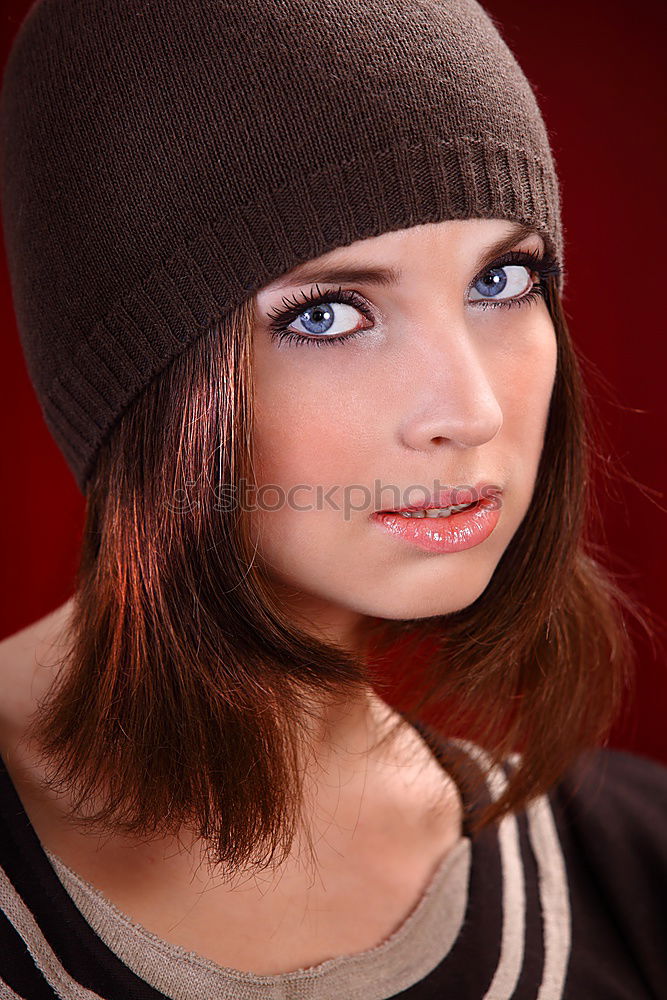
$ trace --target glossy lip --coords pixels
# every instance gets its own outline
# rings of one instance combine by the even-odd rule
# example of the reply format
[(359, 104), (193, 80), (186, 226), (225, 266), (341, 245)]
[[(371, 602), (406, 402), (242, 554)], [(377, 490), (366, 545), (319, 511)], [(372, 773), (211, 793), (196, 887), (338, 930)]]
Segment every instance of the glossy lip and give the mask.
[(486, 481), (476, 483), (473, 487), (455, 487), (442, 490), (433, 495), (426, 493), (423, 502), (399, 508), (382, 510), (377, 513), (390, 513), (403, 511), (414, 512), (423, 509), (443, 508), (464, 503), (471, 503), (483, 498), (482, 493), (496, 496), (502, 493), (501, 487)]
[(450, 553), (460, 551), (474, 547), (488, 538), (495, 528), (501, 516), (501, 510), (495, 497), (490, 499), (480, 498), (478, 505), (470, 510), (454, 513), (445, 518), (407, 518), (396, 512), (375, 512), (370, 519), (381, 529), (425, 551), (436, 553)]

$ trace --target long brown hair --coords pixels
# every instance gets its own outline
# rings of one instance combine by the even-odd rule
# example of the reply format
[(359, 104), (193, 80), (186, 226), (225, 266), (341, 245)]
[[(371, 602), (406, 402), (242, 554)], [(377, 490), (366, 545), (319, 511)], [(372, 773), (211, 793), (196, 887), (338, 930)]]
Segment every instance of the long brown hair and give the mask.
[[(547, 790), (581, 751), (605, 740), (630, 680), (634, 656), (624, 614), (627, 610), (647, 627), (636, 606), (597, 557), (587, 533), (592, 516), (590, 489), (591, 464), (596, 452), (592, 412), (554, 278), (548, 278), (544, 292), (558, 342), (557, 370), (533, 500), (483, 594), (471, 605), (447, 616), (403, 621), (368, 620), (366, 654), (359, 656), (301, 633), (284, 613), (255, 558), (246, 519), (233, 505), (206, 503), (206, 497), (224, 495), (242, 477), (252, 480), (252, 338), (254, 299), (220, 318), (157, 377), (123, 416), (104, 445), (88, 489), (86, 521), (64, 669), (39, 708), (30, 730), (50, 770), (49, 784), (74, 794), (71, 816), (77, 824), (139, 836), (175, 835), (184, 823), (193, 827), (214, 862), (231, 867), (266, 866), (287, 855), (298, 827), (303, 789), (301, 748), (308, 735), (309, 706), (358, 694), (370, 685), (389, 699), (386, 665), (397, 642), (402, 640), (403, 676), (410, 676), (399, 708), (408, 720), (426, 719), (441, 736), (464, 735), (484, 748), (495, 763), (520, 750), (521, 762), (504, 795), (481, 816), (480, 829)], [(105, 789), (99, 809), (83, 810)]]

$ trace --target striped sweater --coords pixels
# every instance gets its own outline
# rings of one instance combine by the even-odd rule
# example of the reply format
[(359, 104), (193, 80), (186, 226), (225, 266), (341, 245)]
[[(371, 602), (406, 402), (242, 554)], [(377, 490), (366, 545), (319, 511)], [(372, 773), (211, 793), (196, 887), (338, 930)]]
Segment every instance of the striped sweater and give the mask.
[[(465, 807), (463, 836), (436, 871), (423, 897), (404, 923), (378, 947), (277, 976), (259, 976), (227, 968), (163, 940), (122, 913), (102, 893), (42, 847), (0, 756), (0, 1000), (99, 1000), (389, 1000), (647, 1000), (667, 999), (667, 768), (632, 754), (603, 749), (582, 757), (549, 794), (534, 801), (528, 808), (473, 836), (469, 827), (477, 811), (501, 794), (516, 759), (493, 769), (479, 747), (460, 741), (439, 742), (426, 726), (417, 727), (459, 786)], [(471, 796), (470, 776), (481, 767), (484, 777), (482, 791)]]

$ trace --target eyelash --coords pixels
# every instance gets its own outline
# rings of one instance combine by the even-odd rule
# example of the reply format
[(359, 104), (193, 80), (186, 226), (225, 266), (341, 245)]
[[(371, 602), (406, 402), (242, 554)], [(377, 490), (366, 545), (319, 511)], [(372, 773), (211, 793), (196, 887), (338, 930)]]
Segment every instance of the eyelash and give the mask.
[[(268, 313), (275, 318), (269, 325), (271, 339), (285, 342), (312, 345), (319, 347), (339, 342), (348, 341), (367, 332), (367, 328), (333, 337), (319, 337), (302, 335), (288, 330), (289, 325), (308, 309), (324, 303), (338, 303), (351, 305), (356, 308), (369, 320), (376, 319), (364, 299), (354, 291), (340, 287), (336, 290), (326, 289), (321, 292), (316, 284), (309, 294), (302, 292), (300, 302), (295, 298), (282, 300), (287, 307), (283, 312), (273, 310)], [(469, 287), (473, 287), (477, 280), (489, 271), (509, 265), (520, 265), (539, 275), (539, 280), (533, 284), (530, 290), (522, 296), (494, 302), (490, 300), (473, 300), (482, 309), (519, 307), (534, 301), (545, 293), (543, 279), (551, 275), (557, 276), (560, 272), (559, 264), (553, 254), (523, 251), (510, 251), (486, 267), (474, 278)]]

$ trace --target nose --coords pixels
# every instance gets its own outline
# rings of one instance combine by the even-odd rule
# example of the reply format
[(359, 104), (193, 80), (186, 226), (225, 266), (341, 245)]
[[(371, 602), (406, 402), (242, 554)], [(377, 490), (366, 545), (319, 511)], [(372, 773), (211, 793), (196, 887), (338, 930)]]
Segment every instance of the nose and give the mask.
[(417, 346), (413, 338), (409, 358), (405, 359), (401, 397), (407, 401), (408, 415), (401, 421), (400, 434), (404, 446), (425, 452), (435, 445), (451, 444), (463, 448), (478, 447), (493, 440), (503, 425), (503, 411), (494, 389), (488, 362), (468, 331), (463, 326), (429, 338)]

